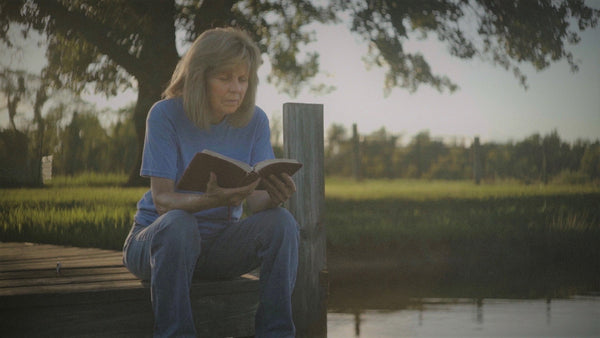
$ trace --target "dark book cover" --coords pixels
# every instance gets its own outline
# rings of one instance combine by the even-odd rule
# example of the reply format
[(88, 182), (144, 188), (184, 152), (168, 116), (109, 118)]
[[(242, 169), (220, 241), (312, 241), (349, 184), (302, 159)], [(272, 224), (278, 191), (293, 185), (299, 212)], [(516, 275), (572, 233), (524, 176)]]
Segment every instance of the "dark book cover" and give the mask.
[[(243, 162), (209, 150), (204, 150), (194, 156), (177, 185), (177, 189), (182, 190), (205, 192), (210, 177), (210, 173), (213, 172), (217, 175), (217, 182), (220, 187), (227, 188), (241, 187), (250, 184), (260, 177), (266, 177), (272, 174), (278, 175), (282, 173), (286, 173), (291, 176), (301, 168), (302, 164), (296, 160), (292, 159), (272, 159), (263, 161), (258, 163), (253, 167)], [(264, 189), (260, 183), (257, 189)]]

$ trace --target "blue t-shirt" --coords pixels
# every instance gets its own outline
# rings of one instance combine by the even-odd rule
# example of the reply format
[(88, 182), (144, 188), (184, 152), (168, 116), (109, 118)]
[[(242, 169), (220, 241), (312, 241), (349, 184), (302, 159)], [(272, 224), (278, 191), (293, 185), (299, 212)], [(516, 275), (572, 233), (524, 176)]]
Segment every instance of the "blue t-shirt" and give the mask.
[[(188, 119), (184, 111), (181, 99), (169, 99), (156, 102), (148, 114), (142, 162), (140, 175), (147, 177), (151, 176), (165, 178), (178, 182), (187, 166), (195, 154), (205, 149), (211, 150), (252, 165), (266, 159), (275, 158), (270, 142), (270, 132), (268, 118), (262, 109), (256, 107), (251, 120), (246, 126), (239, 128), (231, 126), (226, 119), (216, 125), (211, 125), (210, 130), (201, 129)], [(153, 202), (150, 189), (137, 204), (137, 212), (135, 216), (135, 222), (141, 225), (149, 225), (159, 216)], [(208, 220), (220, 221), (228, 219), (229, 211), (227, 207), (220, 207), (199, 212), (194, 215), (200, 220)], [(240, 219), (242, 212), (242, 206), (231, 209), (231, 219)]]

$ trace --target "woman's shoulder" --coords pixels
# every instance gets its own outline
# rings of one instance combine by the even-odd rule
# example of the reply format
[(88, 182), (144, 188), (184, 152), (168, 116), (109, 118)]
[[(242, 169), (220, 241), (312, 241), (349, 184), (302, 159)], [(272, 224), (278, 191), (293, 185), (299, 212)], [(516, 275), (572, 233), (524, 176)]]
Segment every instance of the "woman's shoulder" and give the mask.
[(151, 111), (156, 110), (165, 110), (178, 109), (182, 109), (183, 107), (181, 98), (170, 98), (168, 99), (162, 99), (154, 103), (151, 109)]
[(268, 124), (268, 118), (266, 114), (263, 109), (258, 106), (255, 106), (253, 114), (251, 121), (251, 123), (261, 123), (266, 121)]
[(242, 129), (253, 130), (262, 129), (269, 126), (269, 120), (266, 113), (259, 107), (255, 106), (254, 110), (251, 117), (248, 121), (243, 127), (238, 127)]
[(153, 105), (150, 109), (148, 118), (171, 118), (179, 115), (183, 113), (183, 106), (180, 98), (172, 98), (170, 99), (163, 99), (156, 102)]

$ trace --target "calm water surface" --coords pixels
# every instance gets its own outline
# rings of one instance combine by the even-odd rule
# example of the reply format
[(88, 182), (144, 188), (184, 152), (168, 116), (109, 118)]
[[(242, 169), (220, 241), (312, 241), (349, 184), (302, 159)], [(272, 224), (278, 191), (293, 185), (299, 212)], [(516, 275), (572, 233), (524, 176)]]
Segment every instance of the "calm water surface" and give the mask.
[(361, 337), (600, 337), (600, 296), (575, 296), (567, 299), (535, 300), (485, 299), (481, 300), (461, 299), (418, 299), (402, 310), (353, 310), (355, 313), (330, 311), (328, 315), (328, 337), (334, 338)]

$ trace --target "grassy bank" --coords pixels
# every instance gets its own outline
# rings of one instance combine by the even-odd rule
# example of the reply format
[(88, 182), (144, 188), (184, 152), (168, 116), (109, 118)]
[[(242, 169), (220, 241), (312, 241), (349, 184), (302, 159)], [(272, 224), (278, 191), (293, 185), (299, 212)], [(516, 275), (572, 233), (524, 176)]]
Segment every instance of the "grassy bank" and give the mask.
[[(331, 179), (326, 181), (326, 221), (331, 268), (342, 270), (345, 263), (352, 267), (363, 262), (366, 268), (375, 268), (380, 265), (410, 272), (416, 265), (423, 271), (438, 274), (453, 273), (465, 278), (497, 279), (499, 274), (524, 274), (556, 268), (598, 274), (600, 257), (600, 192), (599, 186), (523, 185), (514, 183), (474, 185), (470, 182), (387, 180), (356, 182), (340, 179)], [(80, 179), (57, 179), (46, 189), (3, 189), (0, 194), (0, 241), (25, 241), (119, 249), (131, 225), (136, 203), (146, 188), (116, 188), (121, 179), (116, 176), (112, 178), (92, 177)]]
[(326, 197), (326, 221), (329, 245), (333, 248), (348, 249), (358, 247), (371, 250), (408, 247), (415, 249), (429, 245), (437, 246), (452, 242), (469, 242), (473, 245), (491, 246), (506, 242), (532, 245), (542, 240), (547, 246), (561, 238), (572, 236), (586, 237), (600, 232), (600, 188), (591, 186), (527, 186), (516, 184), (488, 185), (477, 186), (469, 182), (389, 181), (367, 181), (353, 186), (343, 181), (332, 180), (327, 186)]
[[(515, 183), (477, 186), (470, 182), (401, 181), (367, 181), (352, 187), (342, 181), (330, 180), (327, 185), (326, 215), (330, 269), (336, 281), (342, 280), (346, 286), (351, 279), (361, 284), (361, 279), (384, 281), (396, 277), (404, 282), (412, 279), (415, 284), (434, 281), (443, 289), (451, 285), (460, 285), (471, 290), (480, 290), (486, 294), (519, 295), (538, 292), (546, 293), (551, 289), (553, 294), (566, 285), (582, 290), (600, 290), (600, 190), (597, 186), (537, 185), (522, 185)], [(352, 274), (353, 266), (361, 269), (361, 275), (348, 278), (344, 274)], [(526, 287), (534, 286), (535, 291), (529, 291)]]
[(98, 186), (86, 186), (91, 182), (87, 179), (60, 179), (47, 188), (41, 189), (4, 189), (0, 195), (0, 241), (21, 241), (113, 249), (120, 249), (132, 223), (137, 201), (147, 188), (122, 188), (114, 186), (111, 180), (94, 178), (92, 182)]

